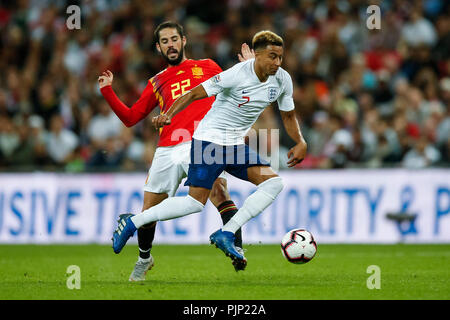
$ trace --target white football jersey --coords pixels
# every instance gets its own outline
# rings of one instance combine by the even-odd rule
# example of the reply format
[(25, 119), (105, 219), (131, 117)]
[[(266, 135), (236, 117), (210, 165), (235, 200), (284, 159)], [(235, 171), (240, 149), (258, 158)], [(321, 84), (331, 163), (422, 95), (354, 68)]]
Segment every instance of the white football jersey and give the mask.
[(215, 95), (216, 98), (210, 110), (200, 122), (194, 133), (193, 138), (211, 142), (221, 145), (234, 145), (243, 144), (245, 135), (265, 108), (277, 100), (279, 109), (283, 111), (289, 111), (294, 110), (294, 104), (292, 96), (293, 92), (293, 86), (291, 77), (285, 70), (280, 67), (274, 76), (269, 76), (265, 82), (261, 82), (257, 76), (254, 69), (254, 58), (235, 65), (229, 69), (209, 79), (201, 84), (209, 97)]

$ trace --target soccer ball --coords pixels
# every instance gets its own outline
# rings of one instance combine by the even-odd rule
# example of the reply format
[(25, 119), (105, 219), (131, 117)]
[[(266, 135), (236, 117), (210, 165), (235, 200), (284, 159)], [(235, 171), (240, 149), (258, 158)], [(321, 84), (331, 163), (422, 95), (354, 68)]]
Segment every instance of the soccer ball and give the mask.
[(312, 234), (308, 231), (304, 229), (293, 229), (286, 233), (283, 237), (281, 241), (281, 250), (282, 254), (289, 262), (297, 264), (303, 264), (309, 262), (315, 256), (317, 249), (317, 245), (314, 239)]

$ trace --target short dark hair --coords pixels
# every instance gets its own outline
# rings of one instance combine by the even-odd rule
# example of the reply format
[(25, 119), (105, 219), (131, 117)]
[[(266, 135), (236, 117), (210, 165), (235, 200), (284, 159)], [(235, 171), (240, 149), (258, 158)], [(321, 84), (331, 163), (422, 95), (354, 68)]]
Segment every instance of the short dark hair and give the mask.
[(252, 46), (254, 50), (260, 49), (265, 49), (267, 45), (283, 46), (283, 39), (272, 31), (265, 30), (259, 32), (255, 34), (252, 40)]
[(167, 28), (172, 28), (177, 30), (177, 32), (182, 39), (184, 36), (184, 28), (179, 24), (175, 22), (171, 21), (167, 21), (158, 25), (154, 32), (154, 36), (158, 44), (160, 41), (160, 31)]

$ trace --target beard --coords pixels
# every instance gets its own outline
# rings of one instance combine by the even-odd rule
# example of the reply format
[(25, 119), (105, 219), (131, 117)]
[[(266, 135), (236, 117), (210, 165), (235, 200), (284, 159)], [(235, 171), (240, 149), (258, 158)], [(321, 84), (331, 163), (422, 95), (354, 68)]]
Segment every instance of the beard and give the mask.
[(184, 53), (184, 49), (182, 46), (180, 52), (176, 51), (178, 52), (178, 55), (175, 59), (171, 59), (167, 56), (169, 55), (162, 52), (161, 53), (163, 57), (169, 65), (178, 65), (181, 61), (183, 59)]

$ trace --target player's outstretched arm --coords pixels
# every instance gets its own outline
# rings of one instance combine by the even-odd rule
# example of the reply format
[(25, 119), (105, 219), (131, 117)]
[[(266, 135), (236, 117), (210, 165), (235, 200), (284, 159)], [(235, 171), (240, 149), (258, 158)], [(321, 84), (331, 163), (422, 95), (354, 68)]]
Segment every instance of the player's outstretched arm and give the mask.
[(182, 110), (194, 101), (209, 97), (201, 84), (191, 90), (182, 95), (177, 99), (175, 101), (170, 108), (167, 113), (156, 116), (152, 120), (153, 125), (157, 128), (163, 127), (165, 125), (170, 125), (172, 117)]
[(124, 104), (117, 96), (112, 89), (113, 75), (112, 71), (106, 70), (98, 79), (99, 86), (101, 92), (113, 111), (127, 127), (131, 127), (146, 117), (157, 105), (157, 101), (153, 91), (153, 87), (150, 82), (148, 84), (138, 101), (130, 107)]
[(307, 144), (302, 135), (298, 121), (296, 115), (295, 110), (290, 111), (280, 111), (283, 124), (286, 130), (289, 135), (296, 143), (294, 147), (289, 150), (288, 155), (289, 161), (287, 163), (289, 167), (293, 167), (299, 163), (305, 158), (307, 150)]

